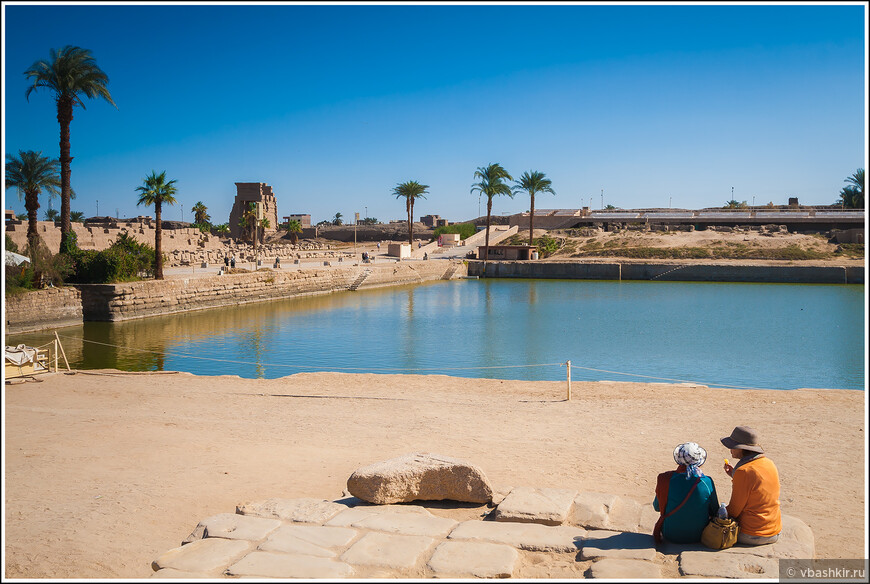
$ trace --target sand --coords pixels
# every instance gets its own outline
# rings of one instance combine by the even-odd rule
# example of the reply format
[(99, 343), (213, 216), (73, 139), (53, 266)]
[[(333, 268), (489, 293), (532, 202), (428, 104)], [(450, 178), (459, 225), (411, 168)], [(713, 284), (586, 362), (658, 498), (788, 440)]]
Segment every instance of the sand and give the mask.
[[(718, 441), (740, 423), (756, 427), (782, 478), (782, 512), (802, 518), (814, 531), (818, 558), (866, 558), (866, 392), (842, 390), (730, 390), (667, 384), (574, 382), (571, 401), (566, 401), (566, 383), (478, 380), (441, 376), (305, 373), (274, 380), (195, 376), (184, 373), (127, 373), (107, 371), (44, 375), (42, 381), (5, 385), (5, 577), (10, 578), (145, 578), (151, 574), (150, 561), (180, 543), (204, 517), (234, 510), (237, 504), (277, 497), (340, 498), (351, 473), (360, 466), (412, 452), (430, 452), (461, 458), (480, 466), (495, 487), (520, 486), (566, 488), (615, 494), (651, 502), (657, 473), (673, 468), (672, 449), (679, 443), (696, 440), (710, 452), (706, 469), (723, 500), (730, 498), (730, 480), (720, 468), (728, 452)], [(432, 509), (434, 513), (462, 518), (479, 510)]]

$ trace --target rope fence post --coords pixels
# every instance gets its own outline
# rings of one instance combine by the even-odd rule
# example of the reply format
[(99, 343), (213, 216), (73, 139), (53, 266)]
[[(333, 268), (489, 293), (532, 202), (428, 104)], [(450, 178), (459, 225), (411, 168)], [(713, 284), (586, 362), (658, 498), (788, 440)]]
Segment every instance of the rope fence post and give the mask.
[(571, 401), (571, 362), (569, 359), (566, 363), (567, 371), (567, 401)]
[(58, 342), (57, 338), (53, 341), (54, 347), (54, 372), (56, 373), (58, 370)]
[(61, 343), (60, 343), (58, 335), (56, 331), (54, 331), (55, 337), (57, 344), (59, 347), (61, 352), (68, 371), (71, 371), (66, 355)]

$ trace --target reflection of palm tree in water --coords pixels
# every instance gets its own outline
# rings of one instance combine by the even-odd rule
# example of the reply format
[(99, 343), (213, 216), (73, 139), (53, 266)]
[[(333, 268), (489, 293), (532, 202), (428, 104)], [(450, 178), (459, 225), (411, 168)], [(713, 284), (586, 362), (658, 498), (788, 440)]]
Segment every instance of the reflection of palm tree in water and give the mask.
[(260, 326), (256, 326), (252, 331), (249, 337), (250, 343), (249, 343), (253, 350), (253, 358), (255, 362), (255, 370), (256, 378), (261, 379), (265, 377), (265, 369), (262, 364), (262, 338), (263, 334)]

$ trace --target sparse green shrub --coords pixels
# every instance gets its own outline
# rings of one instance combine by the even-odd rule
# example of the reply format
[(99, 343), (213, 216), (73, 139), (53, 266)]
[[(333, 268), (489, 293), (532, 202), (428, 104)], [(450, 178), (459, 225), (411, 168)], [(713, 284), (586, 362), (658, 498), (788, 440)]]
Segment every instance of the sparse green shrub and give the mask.
[(533, 241), (536, 246), (541, 258), (546, 258), (558, 251), (560, 246), (557, 240), (546, 235), (545, 235)]
[[(452, 225), (442, 226), (435, 228), (432, 239), (429, 241), (434, 241), (442, 234), (459, 234), (461, 240), (467, 239), (476, 233), (476, 226), (472, 223), (458, 223)], [(520, 236), (515, 235), (510, 238), (511, 241)], [(509, 243), (509, 245), (518, 245), (521, 243)]]
[(5, 246), (6, 250), (17, 253), (18, 252), (18, 248), (17, 244), (13, 241), (7, 232), (5, 235)]
[(103, 251), (83, 250), (76, 248), (75, 252), (68, 254), (72, 260), (74, 272), (68, 281), (79, 283), (111, 283), (137, 280), (151, 272), (155, 259), (155, 250), (146, 244), (140, 243), (126, 232), (122, 232), (109, 248)]

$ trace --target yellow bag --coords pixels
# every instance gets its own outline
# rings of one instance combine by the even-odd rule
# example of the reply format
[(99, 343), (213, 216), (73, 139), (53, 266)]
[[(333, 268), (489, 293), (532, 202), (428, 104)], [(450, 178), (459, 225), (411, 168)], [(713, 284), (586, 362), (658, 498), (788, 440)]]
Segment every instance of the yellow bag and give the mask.
[(732, 547), (736, 542), (739, 529), (736, 521), (730, 518), (722, 519), (718, 517), (713, 517), (703, 531), (701, 537), (702, 544), (711, 549), (724, 549)]

